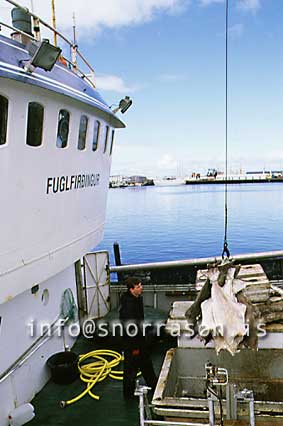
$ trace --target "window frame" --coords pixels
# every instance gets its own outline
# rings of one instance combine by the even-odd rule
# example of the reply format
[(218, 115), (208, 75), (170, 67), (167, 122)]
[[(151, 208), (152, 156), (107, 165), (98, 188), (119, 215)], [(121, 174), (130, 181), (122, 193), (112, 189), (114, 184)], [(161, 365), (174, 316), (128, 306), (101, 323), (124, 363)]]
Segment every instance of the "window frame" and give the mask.
[[(1, 99), (2, 99), (7, 103), (3, 106), (5, 107), (3, 122), (2, 123), (1, 116), (0, 114), (0, 147), (6, 146), (7, 144), (8, 127), (9, 109), (9, 98), (1, 94), (0, 95), (0, 104), (2, 107), (1, 103)], [(3, 133), (3, 137), (2, 139), (2, 135)], [(3, 139), (3, 143), (1, 142)], [(1, 131), (4, 130), (3, 132)]]
[[(43, 104), (39, 102), (35, 101), (32, 101), (28, 102), (27, 116), (26, 125), (26, 145), (35, 148), (42, 146), (43, 142), (43, 134), (44, 122), (45, 108)], [(30, 122), (30, 119), (35, 117), (31, 117), (31, 115), (30, 108), (32, 104), (39, 106), (41, 110), (41, 127), (39, 131), (38, 128), (38, 118), (37, 116), (35, 120), (36, 124), (36, 134), (37, 133), (40, 140), (40, 144), (33, 144), (29, 143), (29, 139), (31, 139), (32, 134), (30, 134), (32, 130), (34, 131), (35, 129), (30, 130), (30, 124), (34, 125), (34, 122)]]
[(109, 136), (109, 132), (110, 128), (109, 125), (106, 125), (105, 128), (104, 146), (104, 150), (103, 153), (105, 154), (107, 150)]
[[(101, 123), (98, 119), (94, 119), (93, 128), (92, 148), (93, 153), (94, 152), (98, 150), (100, 134), (101, 132)], [(97, 124), (96, 139), (96, 147), (97, 148), (93, 149), (94, 145), (95, 127)]]
[[(70, 111), (64, 108), (61, 108), (58, 113), (57, 124), (56, 143), (56, 147), (59, 149), (64, 149), (68, 147), (69, 143), (70, 126), (70, 122), (71, 116)], [(64, 124), (65, 120), (67, 120), (68, 127), (67, 130), (67, 136), (66, 143), (63, 147), (63, 143), (62, 142), (62, 146), (59, 146), (58, 142), (58, 138), (63, 142), (61, 138), (59, 134), (60, 126), (62, 127)], [(67, 113), (67, 117), (64, 117), (64, 113)], [(59, 120), (60, 114), (62, 114), (62, 116)], [(68, 116), (68, 121), (67, 119)]]
[[(79, 131), (77, 143), (77, 148), (79, 151), (83, 151), (86, 150), (86, 144), (88, 132), (88, 128), (89, 118), (86, 114), (81, 114), (80, 118), (79, 127)], [(81, 136), (81, 132), (85, 131), (84, 142), (84, 143), (82, 147), (80, 147)], [(82, 130), (81, 128), (82, 124), (82, 119), (85, 118), (86, 120), (86, 124), (85, 129)]]
[(116, 130), (112, 129), (111, 134), (111, 138), (110, 149), (110, 153), (109, 151), (110, 156), (112, 155), (114, 142), (115, 131)]

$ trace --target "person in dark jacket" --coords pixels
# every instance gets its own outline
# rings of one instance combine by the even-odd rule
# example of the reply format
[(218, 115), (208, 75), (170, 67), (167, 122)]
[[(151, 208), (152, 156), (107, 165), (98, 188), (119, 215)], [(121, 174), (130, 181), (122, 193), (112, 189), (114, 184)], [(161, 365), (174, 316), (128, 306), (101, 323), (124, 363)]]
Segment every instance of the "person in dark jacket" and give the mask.
[(153, 392), (157, 383), (157, 378), (155, 374), (149, 352), (146, 343), (145, 334), (143, 326), (144, 320), (144, 312), (142, 294), (143, 289), (140, 279), (133, 277), (131, 277), (126, 280), (127, 292), (123, 294), (121, 298), (120, 319), (123, 324), (123, 329), (124, 333), (123, 337), (124, 347), (124, 365), (123, 388), (124, 398), (129, 399), (134, 397), (135, 383), (138, 370), (140, 369), (148, 387), (149, 386)]

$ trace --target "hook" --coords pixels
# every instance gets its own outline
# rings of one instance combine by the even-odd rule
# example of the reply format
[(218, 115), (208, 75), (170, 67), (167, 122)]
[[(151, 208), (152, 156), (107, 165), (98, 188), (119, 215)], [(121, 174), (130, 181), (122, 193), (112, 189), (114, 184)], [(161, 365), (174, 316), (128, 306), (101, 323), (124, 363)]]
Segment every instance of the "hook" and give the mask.
[(222, 254), (222, 258), (223, 260), (226, 254), (226, 256), (229, 260), (230, 258), (230, 252), (228, 248), (228, 244), (226, 240), (224, 243), (224, 245)]

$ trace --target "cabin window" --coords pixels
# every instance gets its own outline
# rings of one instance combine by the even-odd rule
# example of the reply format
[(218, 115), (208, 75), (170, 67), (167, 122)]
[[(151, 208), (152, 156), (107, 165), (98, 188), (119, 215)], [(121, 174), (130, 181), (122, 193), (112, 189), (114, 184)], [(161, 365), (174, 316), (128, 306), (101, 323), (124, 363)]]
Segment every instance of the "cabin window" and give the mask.
[(112, 155), (114, 140), (114, 136), (115, 132), (116, 131), (112, 130), (111, 135), (111, 142), (110, 151), (110, 155)]
[(107, 148), (108, 141), (109, 131), (109, 126), (106, 126), (105, 131), (105, 140), (104, 149), (104, 153), (106, 152)]
[(79, 133), (78, 144), (78, 149), (80, 150), (84, 150), (86, 146), (86, 139), (88, 122), (88, 118), (86, 115), (82, 115), (80, 121)]
[(57, 135), (56, 146), (59, 148), (64, 148), (67, 146), (68, 142), (69, 129), (70, 113), (66, 110), (63, 109), (59, 111), (58, 120)]
[(100, 123), (97, 119), (96, 121), (95, 119), (94, 124), (93, 141), (92, 146), (92, 150), (95, 151), (97, 150), (98, 146), (98, 142), (100, 130)]
[(44, 109), (42, 105), (36, 102), (30, 102), (28, 106), (28, 114), (27, 135), (26, 144), (30, 146), (36, 147), (41, 145), (42, 143), (43, 118), (44, 116)]
[(4, 145), (6, 143), (7, 129), (8, 108), (8, 99), (0, 95), (0, 145)]

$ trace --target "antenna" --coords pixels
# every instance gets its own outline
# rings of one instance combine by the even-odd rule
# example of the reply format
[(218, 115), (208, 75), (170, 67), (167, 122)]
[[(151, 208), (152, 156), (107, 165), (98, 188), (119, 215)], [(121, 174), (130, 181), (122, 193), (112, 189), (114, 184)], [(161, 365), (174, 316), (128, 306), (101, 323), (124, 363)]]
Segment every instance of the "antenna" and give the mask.
[(75, 16), (75, 12), (73, 12), (73, 44), (75, 45), (77, 44), (76, 39), (76, 23)]
[(71, 48), (72, 61), (74, 65), (74, 70), (78, 69), (77, 68), (77, 51), (78, 45), (77, 47), (76, 32), (76, 27), (75, 12), (73, 12), (73, 44)]
[[(56, 21), (55, 4), (55, 0), (51, 0), (52, 2), (52, 25), (55, 30), (56, 28)], [(54, 34), (54, 45), (57, 46), (57, 35), (55, 31)]]

